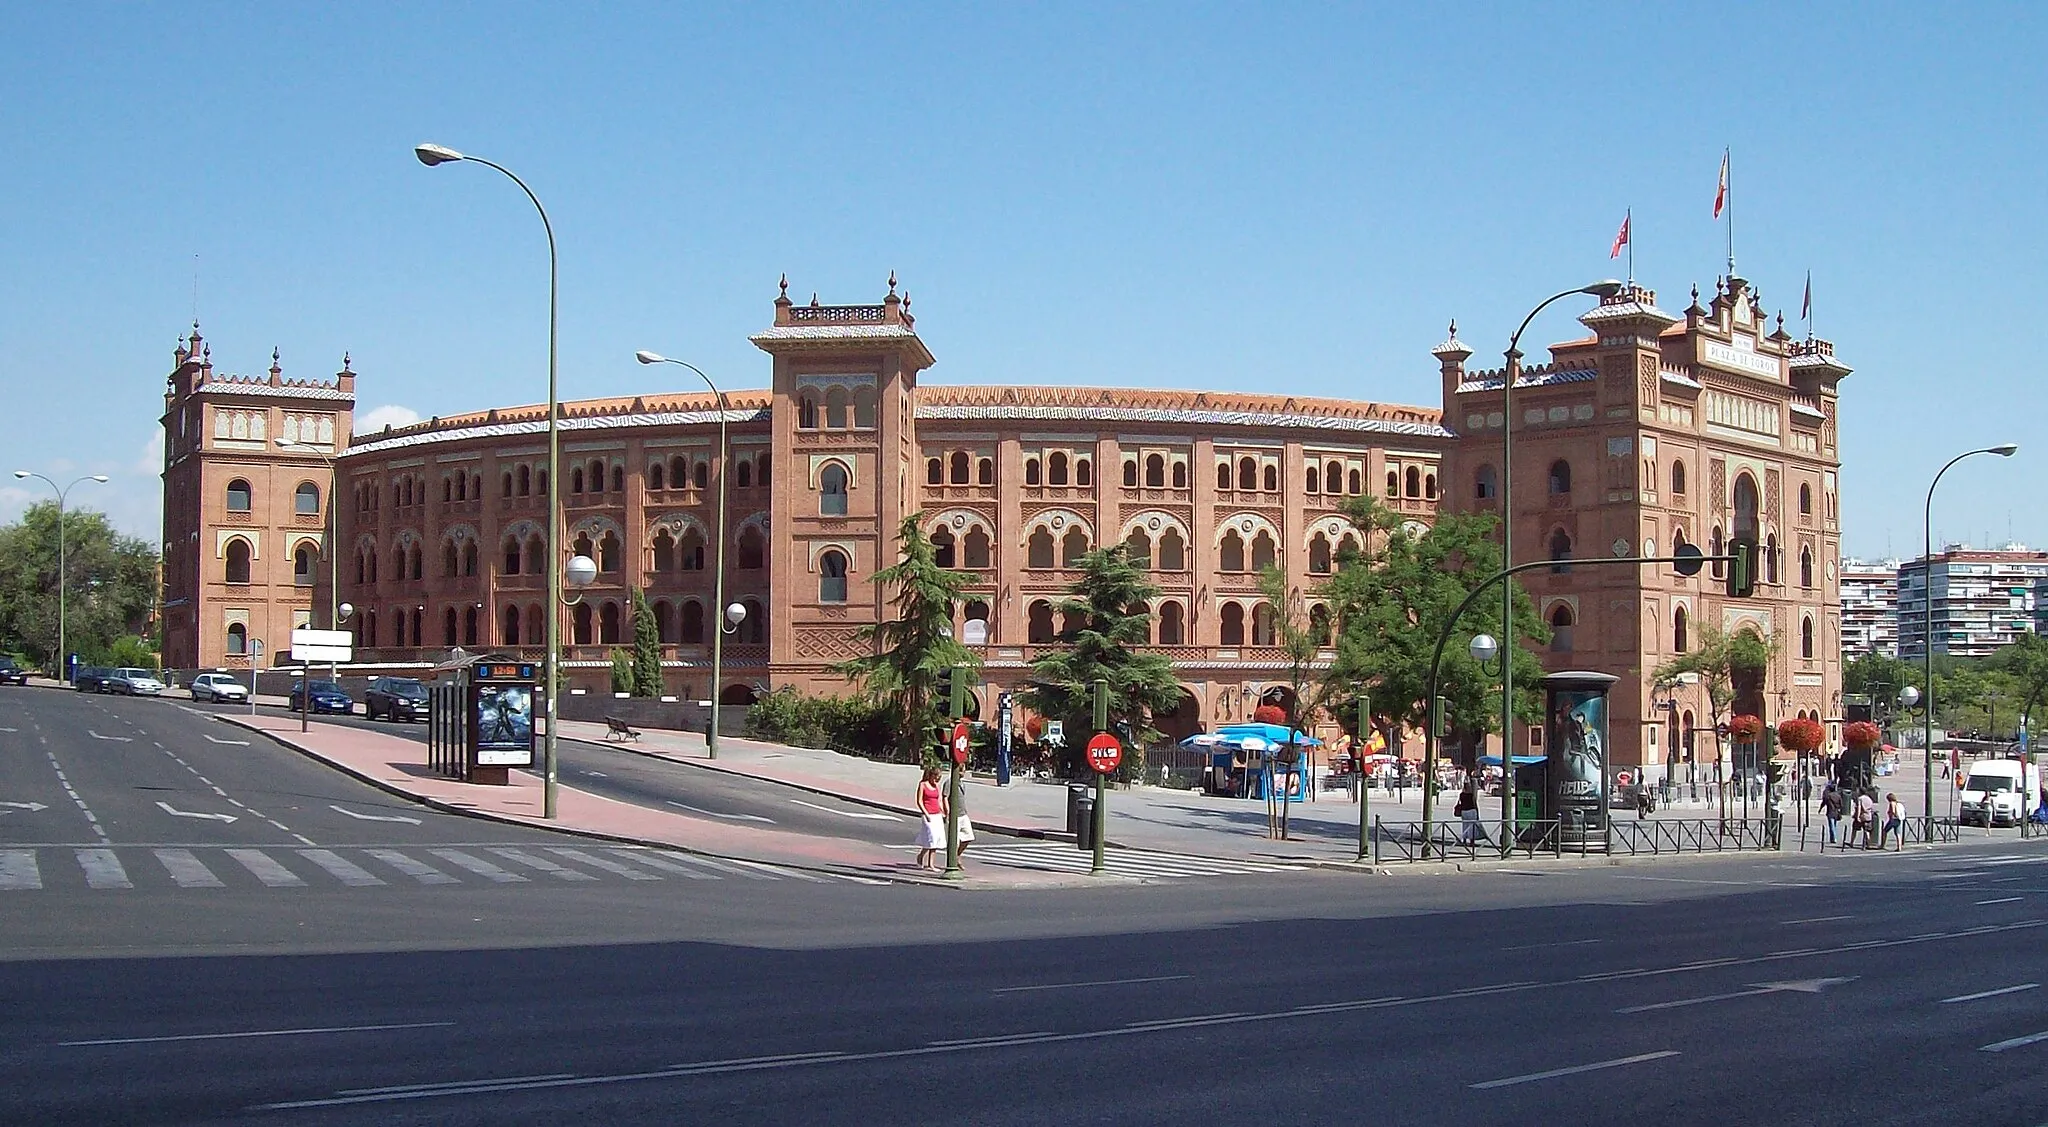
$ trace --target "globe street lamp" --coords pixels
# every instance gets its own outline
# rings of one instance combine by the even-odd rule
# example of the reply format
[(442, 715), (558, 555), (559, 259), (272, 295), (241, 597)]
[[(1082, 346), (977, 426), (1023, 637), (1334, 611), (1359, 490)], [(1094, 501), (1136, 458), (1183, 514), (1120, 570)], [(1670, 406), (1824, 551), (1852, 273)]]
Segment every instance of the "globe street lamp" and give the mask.
[[(1554, 302), (1580, 294), (1606, 299), (1623, 292), (1623, 282), (1607, 279), (1557, 293), (1536, 305), (1512, 334), (1502, 375), (1502, 467), (1500, 472), (1502, 568), (1512, 567), (1512, 481), (1513, 388), (1522, 356), (1518, 340), (1537, 315)], [(1501, 809), (1503, 840), (1512, 822), (1515, 797), (1514, 775), (1511, 771), (1514, 721), (1512, 652), (1502, 657), (1502, 757), (1504, 776)], [(1511, 645), (1516, 636), (1512, 621), (1515, 584), (1508, 582), (1502, 584), (1502, 637)], [(1431, 792), (1425, 788), (1426, 805)]]
[(544, 818), (555, 819), (557, 810), (557, 702), (561, 646), (560, 629), (561, 608), (564, 604), (562, 567), (559, 555), (560, 495), (558, 374), (557, 369), (558, 271), (556, 245), (548, 215), (535, 194), (520, 177), (497, 163), (435, 144), (424, 143), (415, 147), (415, 156), (428, 167), (454, 162), (473, 162), (494, 169), (513, 181), (533, 203), (543, 224), (549, 251), (549, 309), (547, 453), (548, 478), (546, 531), (548, 611), (545, 634), (546, 724), (543, 749)]
[(66, 499), (69, 489), (83, 482), (108, 483), (108, 475), (89, 475), (75, 480), (61, 487), (52, 479), (42, 474), (18, 469), (13, 475), (18, 479), (36, 478), (49, 484), (57, 494), (59, 506), (57, 526), (59, 555), (57, 589), (59, 605), (57, 654), (60, 684), (69, 682), (70, 668), (67, 649), (65, 593), (66, 571), (65, 524)]
[(1923, 512), (1923, 553), (1922, 562), (1923, 598), (1923, 674), (1926, 687), (1926, 709), (1924, 717), (1924, 809), (1931, 820), (1933, 810), (1933, 777), (1932, 764), (1935, 699), (1933, 677), (1933, 617), (1931, 508), (1935, 490), (1944, 474), (1961, 460), (1980, 454), (1992, 454), (2008, 458), (2019, 450), (2017, 443), (2003, 443), (1995, 446), (1967, 451), (1952, 458), (1940, 468), (1930, 484)]
[[(666, 363), (683, 367), (698, 375), (712, 391), (718, 416), (719, 434), (717, 524), (717, 545), (714, 562), (714, 605), (725, 607), (724, 594), (729, 457), (726, 402), (724, 394), (706, 373), (692, 364), (645, 350), (636, 352), (636, 360), (643, 365)], [(717, 759), (721, 701), (723, 636), (736, 630), (745, 613), (744, 607), (734, 604), (723, 611), (730, 623), (730, 630), (723, 624), (714, 635), (710, 700), (710, 723), (706, 736), (708, 758)], [(736, 608), (740, 610), (740, 618), (732, 618), (731, 611)]]

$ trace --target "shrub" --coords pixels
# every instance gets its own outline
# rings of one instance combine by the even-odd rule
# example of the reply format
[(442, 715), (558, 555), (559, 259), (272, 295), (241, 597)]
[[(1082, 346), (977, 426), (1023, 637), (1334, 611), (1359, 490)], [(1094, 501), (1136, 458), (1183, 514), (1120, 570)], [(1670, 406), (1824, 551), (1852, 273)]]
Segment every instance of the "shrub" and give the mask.
[(747, 711), (746, 731), (749, 736), (803, 747), (822, 748), (891, 762), (892, 728), (887, 707), (853, 696), (808, 696), (786, 686), (760, 699)]

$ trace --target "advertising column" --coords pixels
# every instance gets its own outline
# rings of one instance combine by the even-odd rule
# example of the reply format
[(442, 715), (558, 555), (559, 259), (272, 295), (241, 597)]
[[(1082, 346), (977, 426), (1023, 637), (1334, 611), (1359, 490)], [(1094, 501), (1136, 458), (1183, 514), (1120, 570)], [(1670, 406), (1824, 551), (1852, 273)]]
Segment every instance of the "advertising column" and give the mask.
[(1542, 680), (1546, 698), (1545, 733), (1548, 816), (1557, 820), (1561, 847), (1567, 850), (1604, 853), (1608, 846), (1606, 795), (1608, 790), (1608, 693), (1617, 678), (1604, 673), (1577, 671), (1551, 674)]

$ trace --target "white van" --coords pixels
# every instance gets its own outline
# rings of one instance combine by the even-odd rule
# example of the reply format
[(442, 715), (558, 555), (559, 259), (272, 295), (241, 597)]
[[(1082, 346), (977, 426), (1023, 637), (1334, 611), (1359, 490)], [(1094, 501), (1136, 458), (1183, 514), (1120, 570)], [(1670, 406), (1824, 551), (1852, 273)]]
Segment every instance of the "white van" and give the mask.
[(2000, 824), (2017, 825), (2038, 801), (2040, 783), (2037, 767), (2011, 759), (1986, 759), (1970, 764), (1960, 794), (1959, 821), (1989, 826)]

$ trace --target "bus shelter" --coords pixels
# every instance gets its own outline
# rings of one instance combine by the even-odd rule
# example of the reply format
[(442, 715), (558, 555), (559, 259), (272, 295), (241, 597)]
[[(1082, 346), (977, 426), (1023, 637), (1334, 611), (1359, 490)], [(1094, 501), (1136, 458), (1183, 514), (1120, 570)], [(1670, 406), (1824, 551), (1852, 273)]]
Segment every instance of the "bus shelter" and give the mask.
[(431, 669), (428, 757), (429, 768), (462, 781), (491, 785), (507, 785), (513, 768), (531, 768), (534, 764), (534, 723), (539, 667), (536, 663), (486, 655), (465, 655)]

